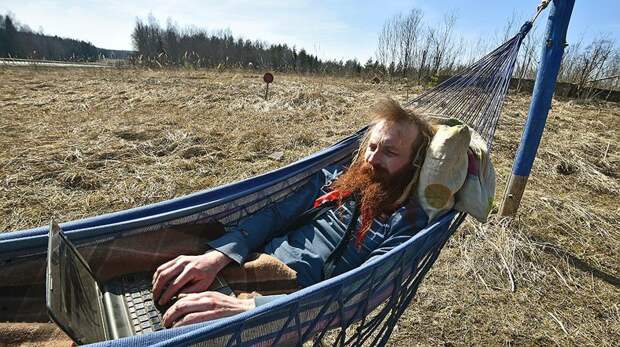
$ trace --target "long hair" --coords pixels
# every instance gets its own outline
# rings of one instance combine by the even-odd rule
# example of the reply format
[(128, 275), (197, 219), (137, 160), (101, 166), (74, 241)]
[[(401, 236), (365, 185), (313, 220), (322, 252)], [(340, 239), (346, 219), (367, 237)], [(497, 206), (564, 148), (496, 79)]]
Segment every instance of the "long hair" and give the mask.
[(358, 175), (365, 161), (364, 154), (369, 142), (371, 132), (374, 126), (383, 121), (388, 123), (405, 125), (403, 129), (414, 129), (418, 132), (415, 141), (413, 141), (410, 162), (410, 170), (404, 169), (408, 182), (399, 182), (398, 191), (394, 192), (390, 190), (388, 200), (391, 200), (389, 206), (383, 206), (375, 201), (363, 197), (359, 207), (361, 210), (362, 224), (355, 238), (359, 247), (375, 218), (386, 212), (393, 212), (389, 209), (395, 208), (405, 202), (413, 191), (417, 183), (420, 169), (424, 161), (425, 155), (430, 142), (436, 131), (436, 127), (420, 114), (412, 110), (407, 110), (401, 107), (397, 102), (390, 98), (385, 98), (380, 100), (370, 109), (372, 120), (367, 131), (362, 139), (358, 150), (352, 162), (349, 170), (334, 183), (334, 189), (346, 189), (360, 181), (351, 175)]

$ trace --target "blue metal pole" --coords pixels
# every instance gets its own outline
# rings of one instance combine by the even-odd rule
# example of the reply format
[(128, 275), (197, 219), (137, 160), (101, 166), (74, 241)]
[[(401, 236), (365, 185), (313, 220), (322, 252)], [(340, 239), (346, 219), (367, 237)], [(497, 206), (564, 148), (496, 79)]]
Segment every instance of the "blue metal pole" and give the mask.
[(510, 216), (516, 214), (532, 167), (543, 132), (550, 107), (565, 46), (566, 35), (575, 0), (553, 0), (550, 10), (546, 29), (545, 44), (542, 50), (530, 107), (524, 131), (513, 166), (512, 173), (507, 185), (501, 209), (501, 215)]

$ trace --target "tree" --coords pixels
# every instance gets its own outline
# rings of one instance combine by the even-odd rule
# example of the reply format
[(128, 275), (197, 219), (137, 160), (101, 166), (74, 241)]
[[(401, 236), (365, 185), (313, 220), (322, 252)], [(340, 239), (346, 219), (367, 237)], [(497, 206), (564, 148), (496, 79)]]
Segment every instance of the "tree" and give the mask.
[(579, 97), (588, 97), (591, 95), (594, 85), (590, 82), (595, 82), (605, 75), (609, 69), (608, 64), (613, 61), (615, 41), (605, 37), (600, 37), (593, 41), (580, 56), (580, 65), (577, 71), (576, 79), (575, 81), (577, 85), (579, 93)]
[[(395, 61), (397, 60), (396, 51), (398, 43), (397, 39), (397, 35), (400, 18), (400, 14), (385, 21), (378, 38), (378, 45), (376, 53), (376, 58), (382, 65), (387, 66), (395, 65)], [(390, 68), (387, 72), (390, 73)]]
[(3, 15), (0, 15), (0, 57), (4, 57), (7, 56), (8, 50), (7, 41), (7, 37), (5, 27), (5, 20)]
[(456, 20), (456, 16), (451, 13), (444, 15), (443, 19), (433, 37), (432, 62), (430, 72), (431, 75), (437, 75), (442, 67), (446, 67), (450, 70), (459, 52), (455, 49), (453, 33)]
[(418, 45), (418, 41), (420, 34), (423, 15), (421, 10), (417, 9), (412, 9), (407, 16), (401, 18), (401, 23), (399, 23), (399, 27), (397, 33), (397, 40), (399, 43), (399, 53), (403, 77), (405, 77), (411, 68), (417, 52)]
[(96, 60), (103, 50), (99, 49), (88, 42), (52, 36), (45, 35), (42, 30), (33, 33), (27, 25), (18, 25), (11, 15), (0, 16), (0, 56), (9, 56), (17, 58), (31, 58), (40, 59), (44, 58), (62, 60), (70, 59), (79, 60)]
[(17, 57), (21, 55), (18, 45), (17, 30), (10, 15), (4, 16), (4, 36), (5, 48), (7, 55), (14, 56), (12, 57)]

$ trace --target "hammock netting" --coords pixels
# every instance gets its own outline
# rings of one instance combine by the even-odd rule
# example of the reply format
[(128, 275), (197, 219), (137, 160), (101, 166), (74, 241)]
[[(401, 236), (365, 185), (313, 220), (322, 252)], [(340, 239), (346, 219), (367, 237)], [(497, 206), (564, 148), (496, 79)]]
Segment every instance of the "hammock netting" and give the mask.
[(431, 117), (444, 118), (455, 118), (464, 122), (477, 131), (486, 141), (490, 150), (494, 134), (500, 114), (510, 83), (522, 41), (532, 27), (532, 22), (527, 21), (521, 28), (519, 33), (457, 75), (453, 76), (437, 86), (424, 92), (406, 104), (406, 106), (415, 107), (418, 111)]
[[(384, 255), (353, 270), (291, 294), (251, 311), (223, 319), (111, 341), (101, 342), (100, 346), (230, 346), (243, 345), (268, 346), (281, 344), (300, 345), (305, 341), (312, 340), (319, 345), (328, 330), (339, 328), (336, 333), (330, 335), (336, 345), (385, 345), (397, 321), (414, 297), (420, 283), (435, 261), (444, 245), (466, 216), (453, 211), (438, 219), (405, 243)], [(278, 170), (240, 182), (147, 206), (61, 224), (64, 231), (79, 246), (97, 244), (137, 233), (157, 231), (175, 225), (215, 220), (231, 224), (269, 204), (282, 199), (306, 182), (310, 176), (329, 164), (349, 162), (365, 130), (362, 130), (326, 149)], [(532, 26), (528, 21), (517, 35), (458, 75), (423, 93), (408, 104), (432, 116), (460, 119), (478, 131), (490, 145), (522, 40)], [(47, 227), (0, 234), (0, 257), (18, 257), (22, 254), (44, 253), (47, 245)]]

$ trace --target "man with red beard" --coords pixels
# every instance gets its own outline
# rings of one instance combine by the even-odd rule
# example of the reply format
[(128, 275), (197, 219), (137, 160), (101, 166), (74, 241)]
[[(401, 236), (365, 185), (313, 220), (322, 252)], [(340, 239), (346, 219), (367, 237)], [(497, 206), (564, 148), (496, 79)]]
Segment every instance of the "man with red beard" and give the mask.
[(181, 256), (159, 267), (153, 277), (153, 296), (162, 306), (179, 293), (177, 302), (168, 309), (163, 318), (165, 327), (178, 326), (223, 317), (246, 311), (273, 299), (273, 295), (251, 299), (240, 299), (207, 290), (217, 274), (229, 263), (243, 264), (252, 252), (261, 252), (275, 257), (297, 272), (297, 284), (302, 288), (352, 269), (374, 257), (384, 254), (413, 236), (428, 223), (427, 216), (412, 194), (427, 146), (434, 133), (433, 127), (417, 114), (403, 109), (392, 98), (379, 101), (372, 111), (373, 121), (350, 168), (343, 174), (343, 167), (329, 167), (312, 176), (307, 183), (290, 196), (245, 218), (223, 236), (209, 243), (211, 250), (199, 256)]

